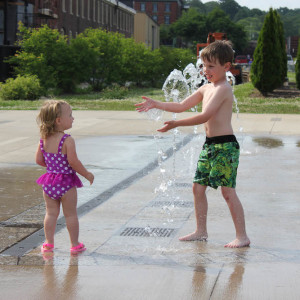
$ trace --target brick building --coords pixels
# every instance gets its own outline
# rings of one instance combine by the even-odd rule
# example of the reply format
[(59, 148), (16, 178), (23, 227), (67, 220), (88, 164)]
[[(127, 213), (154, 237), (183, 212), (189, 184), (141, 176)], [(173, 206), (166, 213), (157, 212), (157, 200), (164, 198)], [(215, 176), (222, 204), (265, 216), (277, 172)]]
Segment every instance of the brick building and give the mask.
[(161, 0), (157, 1), (145, 0), (135, 0), (133, 6), (136, 11), (144, 12), (160, 25), (164, 24), (169, 25), (176, 21), (181, 15), (184, 8), (183, 0)]
[(117, 0), (0, 0), (0, 45), (13, 45), (17, 37), (17, 25), (20, 20), (28, 27), (38, 27), (46, 23), (50, 28), (57, 29), (62, 33), (66, 35), (75, 37), (79, 33), (90, 27), (93, 28), (102, 28), (111, 31), (123, 33), (127, 37), (133, 37), (135, 10), (132, 8)]
[(298, 52), (299, 38), (299, 36), (291, 36), (286, 39), (287, 53), (288, 54), (292, 55), (292, 57), (296, 57)]

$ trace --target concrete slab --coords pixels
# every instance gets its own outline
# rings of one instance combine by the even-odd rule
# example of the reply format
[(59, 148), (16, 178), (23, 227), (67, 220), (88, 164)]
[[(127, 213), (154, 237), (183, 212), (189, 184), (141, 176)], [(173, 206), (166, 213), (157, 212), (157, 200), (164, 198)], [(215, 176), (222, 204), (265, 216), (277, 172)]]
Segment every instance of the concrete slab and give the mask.
[[(209, 208), (208, 222), (209, 238), (207, 242), (179, 242), (178, 237), (195, 229), (195, 222), (192, 201), (191, 181), (203, 138), (195, 138), (176, 153), (175, 160), (171, 157), (154, 170), (114, 193), (107, 201), (82, 215), (80, 219), (80, 230), (81, 238), (88, 248), (86, 252), (76, 257), (69, 256), (68, 234), (65, 228), (56, 234), (54, 256), (43, 258), (38, 247), (19, 257), (0, 255), (1, 295), (4, 299), (46, 299), (55, 297), (61, 299), (237, 299), (298, 299), (300, 294), (300, 260), (299, 191), (297, 180), (299, 176), (299, 138), (295, 133), (300, 116), (241, 116), (248, 125), (239, 131), (240, 125), (235, 124), (239, 141), (242, 146), (237, 187), (237, 191), (244, 206), (248, 233), (252, 243), (250, 247), (241, 249), (227, 249), (222, 246), (234, 238), (234, 230), (228, 209), (219, 191), (208, 190)], [(101, 125), (94, 120), (99, 112), (92, 112), (83, 127), (77, 131), (79, 141), (89, 140), (89, 145), (98, 144), (98, 137), (86, 136), (83, 130), (96, 132)], [(126, 113), (102, 114), (101, 126), (119, 123), (113, 117), (123, 121), (123, 128), (134, 116)], [(123, 236), (124, 228), (141, 228), (149, 232), (149, 236)], [(138, 133), (144, 120), (134, 120), (140, 123), (140, 128), (128, 128), (131, 135), (147, 135), (146, 131)], [(162, 237), (152, 228), (174, 229), (169, 236)], [(11, 163), (9, 151), (5, 150), (6, 162), (2, 162), (0, 169)], [(24, 155), (19, 164), (30, 164), (30, 158)], [(280, 122), (290, 122), (290, 126), (276, 124)], [(91, 161), (97, 158), (96, 152)], [(271, 119), (281, 117), (280, 121)]]

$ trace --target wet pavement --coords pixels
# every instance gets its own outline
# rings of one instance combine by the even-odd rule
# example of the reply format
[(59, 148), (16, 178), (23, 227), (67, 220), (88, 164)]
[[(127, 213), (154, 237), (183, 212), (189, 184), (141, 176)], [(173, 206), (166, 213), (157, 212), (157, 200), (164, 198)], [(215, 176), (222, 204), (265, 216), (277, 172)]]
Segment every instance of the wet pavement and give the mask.
[[(176, 139), (178, 151), (172, 156), (173, 137), (170, 133), (154, 140), (151, 133), (161, 124), (130, 112), (79, 112), (75, 113), (75, 127), (69, 132), (76, 138), (79, 158), (96, 174), (95, 185), (79, 189), (80, 235), (88, 250), (77, 257), (70, 257), (68, 235), (62, 220), (55, 238), (55, 251), (53, 257), (42, 257), (39, 249), (43, 236), (42, 232), (43, 202), (34, 181), (40, 169), (34, 165), (34, 153), (36, 146), (28, 142), (34, 140), (35, 145), (38, 137), (33, 134), (35, 126), (33, 116), (35, 112), (12, 112), (4, 116), (5, 126), (11, 125), (11, 136), (5, 135), (4, 123), (0, 124), (1, 141), (6, 143), (0, 150), (0, 170), (1, 240), (0, 256), (1, 294), (0, 299), (49, 299), (54, 297), (58, 299), (260, 299), (300, 299), (300, 272), (299, 165), (300, 137), (296, 135), (300, 116), (288, 115), (240, 115), (234, 122), (235, 130), (241, 146), (241, 154), (237, 185), (237, 192), (244, 206), (248, 234), (251, 239), (251, 246), (243, 249), (227, 249), (222, 246), (234, 238), (234, 229), (227, 206), (219, 191), (209, 189), (207, 194), (209, 203), (208, 222), (209, 238), (207, 242), (179, 242), (178, 237), (194, 230), (195, 224), (191, 183), (196, 162), (204, 137), (195, 136), (185, 128)], [(164, 157), (157, 167), (157, 153), (160, 149), (168, 155), (168, 160)], [(20, 131), (12, 123), (21, 121), (27, 123)]]

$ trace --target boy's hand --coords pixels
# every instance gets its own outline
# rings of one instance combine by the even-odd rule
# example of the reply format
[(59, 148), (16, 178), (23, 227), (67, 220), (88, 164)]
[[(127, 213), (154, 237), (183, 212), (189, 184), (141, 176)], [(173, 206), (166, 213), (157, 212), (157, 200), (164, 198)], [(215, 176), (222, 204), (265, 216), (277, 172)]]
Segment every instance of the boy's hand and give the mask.
[(90, 183), (90, 185), (92, 185), (94, 180), (94, 175), (90, 172), (88, 172), (86, 176), (86, 178)]
[(166, 121), (164, 124), (166, 125), (160, 129), (159, 129), (156, 131), (162, 132), (166, 132), (172, 129), (177, 127), (176, 122), (177, 121)]
[(150, 98), (143, 96), (142, 97), (142, 98), (147, 101), (145, 101), (141, 103), (136, 104), (134, 105), (138, 107), (135, 109), (139, 112), (144, 112), (142, 111), (146, 112), (151, 109), (154, 108), (155, 108), (155, 103), (156, 101)]

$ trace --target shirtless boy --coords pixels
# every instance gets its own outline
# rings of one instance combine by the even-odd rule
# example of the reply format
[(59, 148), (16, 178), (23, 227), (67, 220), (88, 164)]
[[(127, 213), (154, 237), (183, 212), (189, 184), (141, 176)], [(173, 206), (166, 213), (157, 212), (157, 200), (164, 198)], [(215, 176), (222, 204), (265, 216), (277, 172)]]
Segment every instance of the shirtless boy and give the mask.
[(201, 54), (201, 58), (203, 62), (204, 72), (209, 84), (203, 85), (195, 92), (180, 103), (170, 102), (160, 102), (147, 97), (142, 97), (145, 101), (136, 105), (136, 110), (140, 112), (147, 111), (154, 108), (176, 113), (183, 112), (195, 106), (202, 101), (202, 112), (195, 116), (180, 120), (174, 120), (165, 122), (163, 127), (157, 131), (164, 132), (180, 126), (191, 126), (204, 124), (206, 139), (198, 161), (196, 173), (193, 182), (193, 188), (196, 222), (196, 231), (180, 238), (181, 241), (205, 240), (208, 238), (207, 229), (207, 215), (208, 205), (206, 195), (206, 190), (207, 186), (217, 189), (220, 185), (222, 194), (227, 203), (232, 217), (236, 232), (236, 238), (232, 241), (226, 244), (225, 247), (234, 248), (246, 247), (250, 245), (250, 241), (246, 233), (244, 213), (242, 205), (235, 191), (237, 170), (239, 161), (239, 145), (234, 135), (231, 123), (233, 99), (233, 95), (232, 88), (226, 79), (226, 72), (230, 69), (234, 54), (230, 42), (226, 41), (217, 41), (212, 43), (202, 50)]

